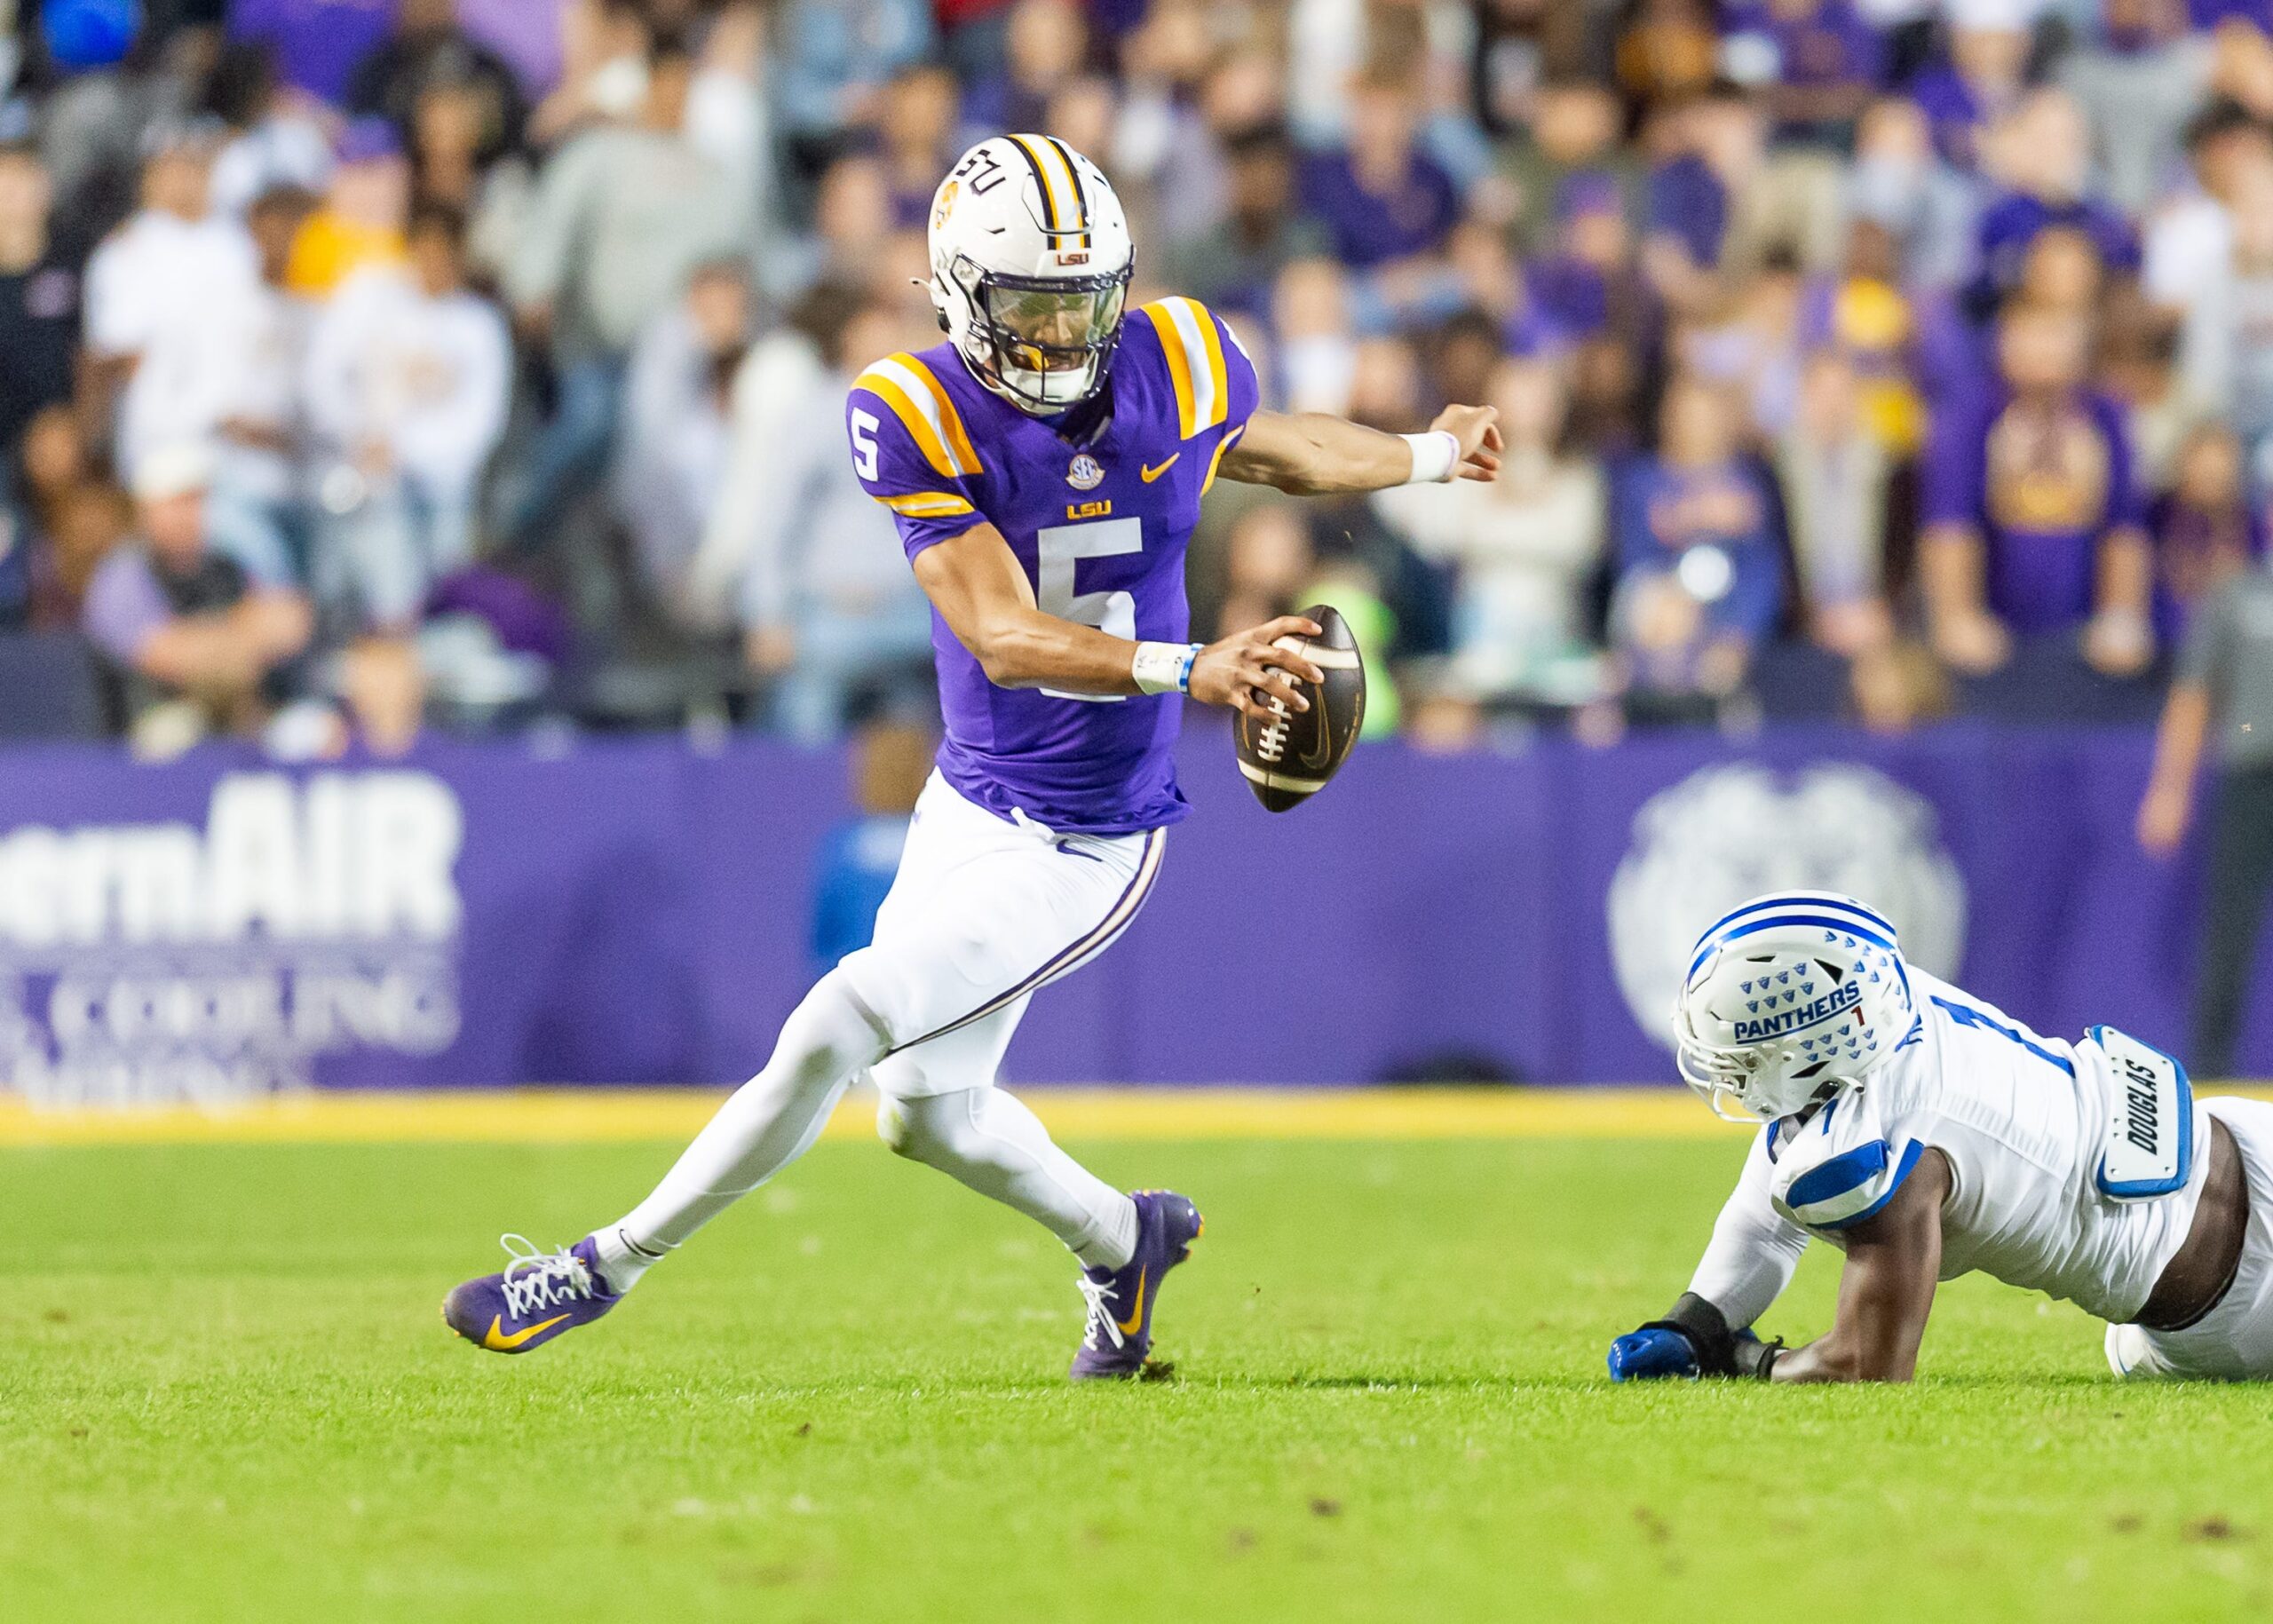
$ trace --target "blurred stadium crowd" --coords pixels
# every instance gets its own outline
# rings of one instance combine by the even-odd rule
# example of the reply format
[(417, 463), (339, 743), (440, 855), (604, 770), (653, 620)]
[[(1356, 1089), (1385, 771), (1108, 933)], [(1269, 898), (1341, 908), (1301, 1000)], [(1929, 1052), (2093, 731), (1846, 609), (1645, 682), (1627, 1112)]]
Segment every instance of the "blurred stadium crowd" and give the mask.
[(1328, 598), (1389, 666), (1374, 722), (1445, 745), (1545, 723), (1607, 741), (1635, 724), (1846, 715), (1889, 730), (1958, 709), (2039, 718), (2147, 715), (2191, 606), (2258, 556), (2273, 454), (2273, 4), (2262, 0), (19, 0), (0, 78), (0, 634), (15, 701), (163, 755), (212, 730), (263, 731), (280, 751), (401, 748), (419, 729), (747, 722), (814, 739), (926, 702), (929, 622), (883, 512), (860, 495), (841, 441), (841, 394), (867, 359), (938, 338), (919, 280), (931, 189), (966, 141), (1001, 129), (1049, 129), (1098, 159), (1131, 205), (1139, 293), (1188, 292), (1226, 313), (1257, 359), (1270, 402), (1413, 431), (1446, 400), (1496, 403), (1511, 450), (1498, 486), (1409, 488), (1335, 507), (1219, 486), (1193, 547), (1199, 631)]

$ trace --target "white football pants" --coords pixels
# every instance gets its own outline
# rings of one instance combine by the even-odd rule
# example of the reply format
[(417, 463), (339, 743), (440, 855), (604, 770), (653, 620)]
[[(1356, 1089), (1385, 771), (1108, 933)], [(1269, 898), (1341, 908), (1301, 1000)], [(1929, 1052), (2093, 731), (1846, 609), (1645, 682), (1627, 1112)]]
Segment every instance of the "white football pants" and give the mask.
[(616, 1224), (598, 1232), (605, 1271), (619, 1287), (809, 1148), (848, 1084), (865, 1073), (884, 1096), (878, 1130), (893, 1148), (1037, 1218), (1092, 1266), (1121, 1267), (1135, 1244), (1134, 1205), (1058, 1150), (1029, 1111), (994, 1089), (997, 1066), (1034, 992), (1101, 954), (1137, 915), (1160, 870), (1165, 830), (1114, 837), (1059, 836), (1028, 820), (1006, 821), (965, 799), (935, 773), (920, 797), (896, 880), (880, 911), (874, 941), (824, 976), (787, 1020), (766, 1067), (729, 1098), (647, 1199)]

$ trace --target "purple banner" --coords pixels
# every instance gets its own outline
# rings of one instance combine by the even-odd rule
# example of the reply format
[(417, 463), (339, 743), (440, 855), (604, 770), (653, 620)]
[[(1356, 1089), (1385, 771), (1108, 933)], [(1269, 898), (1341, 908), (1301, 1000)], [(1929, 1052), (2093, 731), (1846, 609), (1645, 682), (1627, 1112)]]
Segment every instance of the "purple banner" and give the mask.
[[(1350, 1082), (1475, 1056), (1540, 1082), (1669, 1081), (1661, 1033), (1683, 948), (1697, 929), (1741, 898), (1771, 886), (1824, 885), (1863, 894), (1894, 915), (1914, 956), (2055, 1034), (2105, 1020), (2183, 1052), (2199, 865), (2150, 863), (2130, 837), (2150, 745), (2143, 733), (2017, 732), (1961, 725), (1895, 741), (1826, 730), (1776, 733), (1743, 748), (1694, 735), (1645, 737), (1605, 753), (1553, 740), (1519, 755), (1446, 757), (1368, 746), (1327, 794), (1281, 818), (1254, 804), (1219, 731), (1195, 732), (1182, 766), (1197, 815), (1170, 836), (1166, 871), (1144, 915), (1105, 959), (1037, 997), (1007, 1067), (1024, 1081)], [(813, 971), (806, 950), (817, 848), (847, 808), (843, 760), (754, 739), (708, 754), (658, 738), (584, 741), (549, 754), (519, 743), (432, 743), (408, 762), (284, 769), (225, 749), (154, 768), (89, 749), (0, 756), (0, 1077), (51, 1102), (230, 1097), (278, 1088), (733, 1081), (755, 1069)], [(2273, 1063), (2273, 1010), (2254, 1011), (2243, 1052), (2253, 1071)]]

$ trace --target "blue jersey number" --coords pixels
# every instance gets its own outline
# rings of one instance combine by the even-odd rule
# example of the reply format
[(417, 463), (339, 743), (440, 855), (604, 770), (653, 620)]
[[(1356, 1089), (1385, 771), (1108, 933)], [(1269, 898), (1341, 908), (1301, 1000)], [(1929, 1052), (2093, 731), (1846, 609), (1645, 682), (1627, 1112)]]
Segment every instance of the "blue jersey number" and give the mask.
[(1936, 995), (1929, 995), (1932, 1002), (1946, 1012), (1952, 1020), (1963, 1026), (1993, 1033), (2055, 1066), (2073, 1080), (2075, 1072), (2071, 1062), (2034, 1042), (2019, 1029), (2003, 1024), (1984, 1010), (1970, 1005), (1958, 1003)]

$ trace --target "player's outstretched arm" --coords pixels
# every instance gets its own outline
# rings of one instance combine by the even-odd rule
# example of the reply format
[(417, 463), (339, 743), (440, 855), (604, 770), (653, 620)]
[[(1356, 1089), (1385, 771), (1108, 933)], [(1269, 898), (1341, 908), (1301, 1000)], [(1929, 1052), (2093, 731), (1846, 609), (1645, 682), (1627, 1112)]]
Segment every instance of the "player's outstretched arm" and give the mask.
[(1065, 693), (1121, 696), (1180, 690), (1204, 702), (1247, 710), (1262, 709), (1273, 695), (1298, 711), (1309, 707), (1290, 677), (1321, 684), (1325, 675), (1313, 662), (1273, 646), (1278, 638), (1320, 636), (1320, 627), (1299, 616), (1284, 616), (1205, 646), (1133, 641), (1040, 611), (1027, 575), (997, 527), (982, 522), (955, 538), (923, 548), (914, 558), (915, 576), (954, 635), (979, 661), (990, 682), (1005, 688), (1049, 688)]
[(1778, 1350), (1763, 1345), (1748, 1329), (1787, 1287), (1808, 1242), (1807, 1232), (1775, 1209), (1768, 1189), (1771, 1168), (1764, 1135), (1755, 1137), (1742, 1176), (1716, 1221), (1712, 1238), (1686, 1291), (1663, 1319), (1650, 1322), (1613, 1340), (1609, 1355), (1609, 1372), (1616, 1381), (1680, 1377), (1759, 1375)]
[(1503, 446), (1494, 407), (1446, 406), (1424, 435), (1406, 436), (1387, 433), (1325, 414), (1255, 412), (1238, 441), (1224, 454), (1218, 470), (1222, 476), (1243, 483), (1268, 485), (1297, 495), (1370, 492), (1413, 483), (1448, 481), (1455, 478), (1487, 481), (1495, 479)]
[(1952, 1186), (1948, 1163), (1939, 1151), (1928, 1150), (1884, 1208), (1849, 1231), (1833, 1328), (1821, 1339), (1774, 1357), (1767, 1374), (1777, 1382), (1905, 1382), (1912, 1379), (1937, 1282), (1943, 1248), (1942, 1206)]

